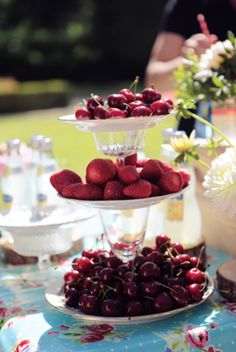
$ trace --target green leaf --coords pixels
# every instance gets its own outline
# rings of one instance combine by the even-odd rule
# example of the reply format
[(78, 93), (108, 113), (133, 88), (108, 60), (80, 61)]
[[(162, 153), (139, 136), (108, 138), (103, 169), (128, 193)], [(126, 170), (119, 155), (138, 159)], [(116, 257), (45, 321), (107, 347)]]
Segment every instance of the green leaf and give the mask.
[(228, 38), (232, 44), (234, 47), (235, 45), (235, 37), (233, 33), (234, 32), (228, 31), (227, 35), (228, 37)]
[(221, 88), (225, 87), (224, 86), (223, 82), (221, 81), (223, 80), (218, 79), (220, 78), (215, 75), (212, 76), (212, 81), (215, 86)]

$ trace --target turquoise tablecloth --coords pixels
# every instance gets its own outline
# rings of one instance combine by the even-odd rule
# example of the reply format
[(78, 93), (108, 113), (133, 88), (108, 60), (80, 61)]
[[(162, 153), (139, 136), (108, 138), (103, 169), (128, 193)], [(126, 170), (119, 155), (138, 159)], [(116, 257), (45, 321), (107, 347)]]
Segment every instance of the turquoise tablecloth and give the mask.
[[(196, 308), (168, 319), (145, 325), (113, 326), (95, 326), (91, 324), (86, 325), (82, 322), (72, 317), (56, 311), (49, 307), (44, 298), (44, 287), (42, 283), (35, 284), (29, 281), (24, 281), (19, 274), (19, 268), (1, 267), (0, 296), (0, 350), (4, 352), (30, 352), (37, 351), (44, 352), (85, 351), (102, 352), (140, 351), (144, 349), (148, 352), (173, 352), (203, 351), (212, 352), (236, 352), (236, 304), (231, 304), (221, 299), (216, 292), (207, 302)], [(218, 264), (226, 260), (227, 256), (220, 252), (210, 249), (208, 250), (210, 265), (209, 272), (213, 275)]]

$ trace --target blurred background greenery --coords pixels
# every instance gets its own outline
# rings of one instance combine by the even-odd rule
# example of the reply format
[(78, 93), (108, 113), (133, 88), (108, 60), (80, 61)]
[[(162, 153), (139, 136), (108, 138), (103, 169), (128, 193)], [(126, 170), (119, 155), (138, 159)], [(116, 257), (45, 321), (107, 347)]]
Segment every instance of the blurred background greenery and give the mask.
[[(98, 155), (91, 134), (80, 132), (73, 127), (62, 124), (56, 120), (58, 116), (68, 113), (73, 113), (76, 104), (92, 92), (105, 96), (129, 85), (137, 74), (142, 78), (138, 90), (142, 89), (145, 69), (153, 42), (157, 33), (162, 11), (165, 1), (150, 0), (145, 3), (132, 0), (109, 1), (105, 0), (70, 0), (66, 1), (28, 0), (0, 0), (0, 139), (0, 143), (12, 138), (19, 137), (24, 143), (28, 143), (32, 135), (39, 133), (49, 136), (53, 139), (54, 152), (62, 167), (72, 168), (76, 170), (83, 169), (88, 161)], [(157, 127), (147, 132), (148, 136), (145, 149), (148, 156), (157, 157), (161, 141), (161, 133)], [(162, 126), (169, 126), (175, 124), (173, 120), (165, 122)]]

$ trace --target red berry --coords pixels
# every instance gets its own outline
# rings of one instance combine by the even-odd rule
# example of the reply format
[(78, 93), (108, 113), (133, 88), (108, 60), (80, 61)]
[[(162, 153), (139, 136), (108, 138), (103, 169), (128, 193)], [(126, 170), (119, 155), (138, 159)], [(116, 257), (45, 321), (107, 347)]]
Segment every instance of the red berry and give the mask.
[(136, 102), (138, 100), (143, 101), (143, 94), (141, 93), (137, 93), (136, 92), (135, 97)]
[(106, 182), (114, 179), (116, 175), (117, 171), (117, 170), (115, 166), (110, 159), (104, 159), (98, 158), (93, 160), (87, 165), (86, 172), (86, 179), (88, 183), (94, 183), (92, 184), (102, 185), (106, 183)]
[(101, 97), (97, 95), (93, 95), (93, 93), (89, 99), (88, 98), (87, 105), (87, 109), (91, 112), (93, 112), (95, 108), (96, 107), (100, 105), (103, 105), (104, 103), (102, 97)]
[(164, 174), (160, 177), (158, 181), (158, 185), (163, 193), (165, 194), (174, 193), (181, 191), (183, 185), (181, 176), (180, 175), (178, 172), (172, 171), (174, 172), (169, 172)]
[(172, 100), (168, 98), (163, 100), (165, 101), (163, 102), (167, 102), (165, 103), (169, 104), (169, 105), (172, 109), (174, 106), (174, 104)]
[(78, 271), (69, 271), (71, 272), (67, 272), (64, 276), (64, 279), (65, 283), (72, 283), (70, 282), (76, 281), (80, 279), (81, 275)]
[(185, 275), (185, 278), (188, 283), (200, 283), (200, 284), (204, 282), (205, 280), (205, 276), (204, 272), (203, 272), (196, 268), (191, 268), (193, 269), (188, 270)]
[(130, 155), (125, 158), (124, 163), (126, 165), (132, 165), (136, 166), (137, 162), (137, 155), (136, 153), (131, 155)]
[(133, 101), (135, 100), (135, 96), (129, 89), (125, 88), (123, 89), (122, 89), (118, 92), (121, 94), (125, 96), (128, 102), (128, 103)]
[(123, 108), (128, 102), (126, 97), (122, 94), (113, 94), (108, 96), (108, 105), (113, 108)]
[(81, 258), (77, 258), (73, 263), (73, 268), (78, 271), (82, 273), (86, 273), (90, 270), (92, 269), (93, 265), (90, 260), (89, 258), (83, 257)]
[(140, 174), (141, 178), (149, 181), (152, 182), (156, 183), (157, 181), (164, 173), (162, 166), (162, 165), (158, 160), (150, 159), (145, 163), (145, 164)]
[(178, 266), (181, 266), (181, 268), (186, 269), (188, 269), (190, 266), (190, 256), (188, 254), (185, 253), (177, 255), (174, 259), (174, 264)]
[(203, 288), (202, 284), (196, 283), (194, 283), (187, 286), (188, 291), (190, 294), (192, 299), (197, 302), (202, 300), (203, 294), (204, 294), (203, 289)]
[(183, 188), (187, 187), (190, 181), (191, 177), (190, 173), (186, 170), (182, 170), (184, 169), (178, 171), (182, 179), (183, 184)]
[(143, 95), (143, 99), (145, 103), (152, 103), (157, 100), (160, 100), (161, 98), (161, 94), (158, 92), (153, 88), (145, 88), (142, 93)]
[(164, 292), (162, 292), (155, 298), (153, 304), (153, 308), (155, 312), (162, 312), (167, 311), (172, 309), (172, 305), (173, 307), (172, 301), (168, 293)]
[(175, 242), (177, 243), (172, 243), (171, 246), (174, 250), (175, 254), (181, 254), (185, 251), (184, 250), (183, 246), (179, 243)]
[(131, 165), (126, 165), (128, 166), (125, 166), (118, 168), (118, 177), (120, 181), (126, 184), (129, 184), (137, 182), (140, 178), (140, 176), (136, 169), (136, 167)]
[(135, 108), (131, 111), (131, 116), (134, 117), (141, 117), (150, 116), (152, 112), (151, 109), (143, 105), (141, 105)]
[(148, 181), (142, 180), (140, 180), (127, 186), (123, 189), (123, 193), (126, 197), (131, 198), (135, 198), (133, 199), (140, 198), (145, 198), (150, 196), (152, 190), (151, 185)]
[(125, 186), (120, 182), (118, 181), (108, 181), (106, 184), (104, 191), (104, 200), (119, 200), (124, 199), (123, 190)]
[(170, 237), (169, 237), (165, 234), (159, 234), (161, 235), (157, 235), (155, 239), (155, 242), (157, 249), (161, 251), (162, 252), (164, 252), (169, 246), (170, 248)]
[(109, 108), (110, 117), (113, 118), (126, 118), (126, 114), (125, 111), (122, 110), (117, 108)]
[(81, 177), (77, 174), (74, 172), (70, 170), (64, 169), (64, 170), (54, 173), (50, 178), (50, 182), (55, 189), (56, 189), (58, 193), (61, 193), (62, 189), (66, 186), (71, 184), (78, 183), (82, 182)]
[(62, 192), (63, 197), (84, 200), (102, 200), (103, 198), (103, 189), (98, 186), (94, 184), (86, 184), (76, 183), (67, 186), (63, 188), (61, 194)]
[(140, 106), (143, 106), (143, 102), (138, 100), (135, 101), (131, 102), (130, 102), (128, 106), (129, 106), (130, 111), (132, 112), (132, 110)]
[(151, 196), (151, 197), (155, 197), (160, 195), (161, 193), (159, 186), (152, 183), (151, 184), (152, 189)]
[(91, 112), (85, 107), (81, 107), (77, 108), (75, 112), (75, 116), (77, 120), (84, 120), (91, 119), (92, 117)]
[(108, 108), (107, 108), (103, 106), (98, 106), (94, 108), (93, 114), (93, 118), (96, 119), (106, 119), (110, 118), (111, 114)]
[(160, 100), (161, 101), (155, 101), (151, 104), (150, 108), (152, 111), (153, 115), (165, 115), (169, 113), (171, 109), (169, 104), (165, 102)]

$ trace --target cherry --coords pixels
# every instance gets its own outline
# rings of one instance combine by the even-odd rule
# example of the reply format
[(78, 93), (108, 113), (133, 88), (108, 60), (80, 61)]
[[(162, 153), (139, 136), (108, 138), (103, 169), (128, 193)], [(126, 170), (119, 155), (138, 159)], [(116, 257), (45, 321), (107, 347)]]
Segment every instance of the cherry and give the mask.
[(187, 286), (188, 291), (190, 294), (192, 299), (197, 302), (202, 300), (203, 295), (204, 291), (203, 293), (203, 287), (202, 285), (197, 283), (194, 283)]
[(129, 302), (127, 306), (127, 315), (130, 316), (135, 316), (142, 315), (143, 311), (143, 306), (141, 302), (137, 300), (133, 300)]
[(93, 95), (93, 93), (89, 99), (88, 98), (87, 105), (87, 109), (91, 112), (93, 112), (95, 108), (96, 107), (100, 105), (103, 105), (104, 103), (103, 99), (101, 99), (103, 98), (97, 95)]
[(89, 272), (90, 269), (92, 269), (93, 265), (90, 260), (89, 258), (83, 257), (81, 258), (77, 258), (73, 261), (72, 266), (75, 270), (77, 270), (82, 273), (86, 273)]
[(94, 250), (90, 249), (90, 250), (83, 249), (82, 252), (82, 257), (86, 257), (90, 259), (97, 257), (97, 255), (102, 251), (100, 250)]
[(185, 282), (184, 278), (179, 276), (180, 277), (176, 277), (168, 278), (167, 281), (168, 286), (171, 287), (175, 285), (177, 285), (184, 286)]
[(100, 292), (101, 289), (100, 284), (99, 282), (95, 282), (91, 284), (90, 289), (90, 294), (95, 296), (99, 296)]
[(154, 263), (152, 262), (146, 262), (140, 267), (139, 272), (140, 276), (144, 278), (152, 277), (155, 278), (159, 278), (160, 276), (160, 270), (158, 266)]
[(143, 102), (138, 100), (135, 101), (131, 102), (130, 102), (128, 106), (129, 106), (130, 111), (132, 112), (132, 110), (140, 106), (143, 106)]
[(188, 270), (185, 275), (185, 278), (188, 283), (203, 283), (205, 280), (205, 276), (204, 272), (203, 272), (196, 268), (191, 268), (193, 269)]
[(153, 308), (155, 312), (162, 312), (166, 311), (171, 310), (173, 305), (172, 302), (172, 301), (168, 293), (164, 292), (162, 292), (154, 299), (153, 304)]
[(112, 325), (108, 324), (101, 324), (97, 325), (91, 325), (87, 328), (90, 330), (97, 333), (105, 334), (110, 332), (115, 329), (114, 328)]
[(71, 271), (66, 273), (65, 273), (64, 277), (64, 281), (67, 283), (70, 283), (74, 281), (78, 281), (81, 277), (81, 274), (77, 271)]
[(173, 249), (175, 250), (171, 253), (173, 253), (176, 255), (181, 254), (185, 251), (184, 250), (183, 246), (179, 243), (175, 242), (177, 243), (172, 243), (171, 246), (172, 250)]
[(126, 165), (131, 165), (136, 166), (137, 162), (137, 155), (136, 153), (131, 155), (130, 155), (126, 157), (125, 156), (124, 163)]
[(169, 104), (163, 101), (155, 101), (151, 104), (150, 109), (151, 109), (153, 114), (156, 115), (164, 115), (169, 113), (171, 109)]
[(157, 100), (160, 100), (161, 98), (161, 94), (158, 92), (153, 88), (145, 88), (142, 93), (144, 102), (147, 103), (152, 103)]
[(81, 107), (77, 108), (75, 112), (75, 116), (77, 120), (82, 120), (91, 119), (92, 117), (91, 112), (85, 107)]
[(91, 343), (99, 341), (104, 339), (104, 335), (99, 333), (87, 333), (85, 334), (80, 336), (79, 341), (83, 343)]
[(171, 291), (170, 290), (170, 295), (174, 298), (178, 306), (183, 306), (187, 305), (190, 299), (190, 295), (188, 291), (182, 286), (178, 285), (173, 285)]
[(136, 102), (137, 100), (144, 101), (143, 98), (143, 94), (141, 93), (137, 93), (136, 92), (135, 97)]
[(97, 306), (97, 297), (92, 295), (84, 295), (82, 299), (81, 305), (81, 309), (84, 313), (88, 314), (92, 314), (96, 312)]
[(163, 255), (158, 251), (153, 251), (147, 255), (146, 260), (154, 263), (158, 265), (163, 263), (164, 259)]
[(125, 273), (129, 271), (129, 267), (125, 264), (121, 264), (123, 265), (119, 265), (116, 270), (118, 276), (123, 277)]
[(174, 104), (172, 100), (168, 98), (169, 99), (164, 99), (164, 103), (165, 101), (168, 105), (169, 103), (169, 105), (172, 109), (174, 106)]
[(145, 246), (147, 247), (143, 247), (141, 251), (141, 254), (145, 256), (145, 257), (153, 251), (151, 247)]
[(128, 102), (126, 97), (122, 94), (113, 94), (108, 96), (108, 105), (113, 108), (123, 108), (126, 103), (127, 105), (127, 101)]
[(175, 265), (180, 266), (184, 269), (188, 269), (190, 266), (190, 256), (186, 253), (182, 253), (184, 254), (180, 254), (175, 257), (173, 261)]
[(121, 258), (120, 260), (117, 256), (111, 255), (113, 256), (108, 257), (106, 260), (106, 266), (110, 268), (116, 269), (118, 266), (122, 264)]
[(74, 288), (69, 288), (65, 294), (65, 297), (68, 299), (72, 300), (77, 301), (79, 297), (79, 292)]
[(136, 298), (138, 293), (138, 288), (136, 284), (137, 283), (130, 281), (132, 282), (125, 282), (124, 284), (123, 291), (126, 296), (128, 296), (128, 298)]
[(123, 293), (123, 286), (121, 282), (122, 281), (114, 281), (116, 282), (111, 285), (111, 286), (113, 290), (113, 292), (116, 297), (120, 297)]
[(125, 96), (126, 98), (128, 103), (133, 101), (135, 100), (135, 96), (129, 89), (125, 88), (123, 89), (122, 89), (118, 92), (121, 94)]
[(99, 276), (100, 280), (104, 283), (108, 283), (112, 281), (114, 273), (114, 270), (111, 268), (105, 268), (101, 270)]
[(170, 247), (170, 237), (169, 237), (165, 234), (159, 234), (161, 235), (157, 235), (155, 239), (156, 246), (158, 250), (162, 252), (162, 253), (165, 252), (168, 247)]
[(197, 257), (190, 257), (190, 265), (193, 269), (195, 267), (202, 271), (204, 271), (204, 266), (202, 261), (198, 259), (200, 258)]
[(113, 118), (117, 118), (117, 117), (121, 118), (125, 118), (127, 117), (126, 112), (120, 109), (116, 108), (109, 108), (110, 117)]
[(110, 118), (111, 114), (108, 108), (107, 108), (103, 106), (98, 106), (94, 108), (94, 110), (93, 115), (94, 119), (106, 119)]
[(102, 314), (105, 316), (122, 316), (122, 311), (123, 311), (121, 303), (117, 300), (113, 299), (107, 299), (103, 301), (101, 306)]
[(142, 286), (142, 290), (144, 295), (153, 297), (157, 295), (159, 292), (160, 294), (160, 288), (157, 282), (153, 281), (148, 281), (144, 282)]
[(150, 116), (152, 112), (151, 109), (143, 105), (141, 105), (135, 108), (131, 111), (131, 116), (134, 117)]
[(92, 283), (92, 279), (90, 277), (86, 277), (83, 282), (82, 287), (84, 289), (89, 289)]
[(124, 276), (124, 281), (129, 282), (133, 282), (131, 281), (137, 282), (139, 278), (138, 274), (134, 272), (129, 271), (125, 273)]
[(141, 254), (140, 254), (136, 255), (136, 256), (133, 261), (134, 261), (134, 264), (137, 269), (140, 268), (141, 265), (146, 261), (145, 257)]

